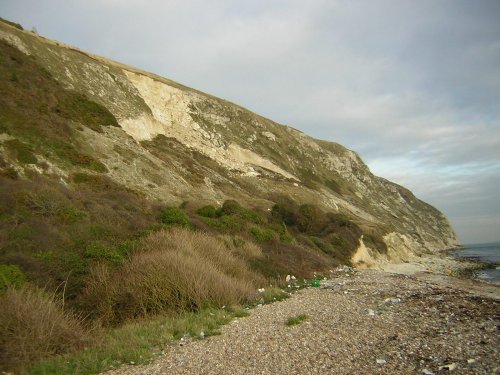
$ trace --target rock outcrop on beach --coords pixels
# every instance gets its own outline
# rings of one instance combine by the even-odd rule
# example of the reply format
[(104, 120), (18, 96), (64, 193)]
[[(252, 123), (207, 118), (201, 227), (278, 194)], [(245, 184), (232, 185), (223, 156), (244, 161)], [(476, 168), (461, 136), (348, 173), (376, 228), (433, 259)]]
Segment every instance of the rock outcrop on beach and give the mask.
[[(3, 50), (1, 63), (11, 69), (31, 69), (32, 82), (24, 82), (19, 73), (4, 73), (0, 104), (0, 145), (2, 157), (0, 167), (4, 176), (11, 175), (33, 180), (37, 176), (44, 176), (71, 189), (79, 189), (74, 178), (97, 179), (104, 176), (112, 182), (151, 201), (171, 205), (178, 205), (185, 201), (219, 204), (229, 199), (236, 200), (245, 206), (268, 210), (275, 204), (277, 196), (285, 196), (300, 204), (312, 204), (324, 211), (347, 216), (363, 230), (352, 259), (355, 264), (368, 265), (380, 262), (404, 260), (414, 255), (448, 249), (458, 245), (457, 237), (444, 215), (433, 207), (417, 198), (405, 188), (372, 174), (366, 165), (356, 153), (336, 143), (315, 139), (289, 126), (282, 125), (251, 112), (240, 106), (144, 71), (100, 57), (0, 22), (0, 41)], [(61, 121), (58, 129), (54, 124), (53, 117)]]

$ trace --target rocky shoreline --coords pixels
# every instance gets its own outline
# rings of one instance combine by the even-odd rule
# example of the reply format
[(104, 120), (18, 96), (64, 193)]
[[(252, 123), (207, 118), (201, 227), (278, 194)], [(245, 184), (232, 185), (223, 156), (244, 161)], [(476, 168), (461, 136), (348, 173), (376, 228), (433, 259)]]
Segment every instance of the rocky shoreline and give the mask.
[(476, 272), (492, 267), (492, 265), (475, 259), (460, 258), (452, 255), (456, 249), (449, 249), (436, 254), (428, 255), (419, 257), (415, 256), (408, 261), (400, 263), (388, 263), (380, 265), (377, 268), (388, 272), (406, 274), (411, 275), (420, 272), (428, 272), (442, 275), (459, 277), (463, 278), (476, 279)]
[[(480, 281), (450, 276), (466, 266), (463, 262), (443, 256), (436, 256), (398, 265), (385, 265), (385, 270), (352, 270), (345, 268), (332, 272), (331, 277), (322, 281), (320, 288), (308, 288), (295, 293), (290, 299), (252, 309), (249, 317), (236, 320), (222, 329), (222, 335), (199, 340), (189, 340), (165, 348), (164, 354), (147, 366), (127, 366), (114, 371), (109, 374), (187, 374), (192, 373), (215, 374), (321, 374), (326, 373), (345, 374), (362, 373), (385, 374), (438, 374), (450, 372), (457, 374), (491, 374), (500, 372), (500, 339), (499, 335), (500, 287)], [(308, 316), (301, 324), (289, 327), (285, 323), (291, 316)]]

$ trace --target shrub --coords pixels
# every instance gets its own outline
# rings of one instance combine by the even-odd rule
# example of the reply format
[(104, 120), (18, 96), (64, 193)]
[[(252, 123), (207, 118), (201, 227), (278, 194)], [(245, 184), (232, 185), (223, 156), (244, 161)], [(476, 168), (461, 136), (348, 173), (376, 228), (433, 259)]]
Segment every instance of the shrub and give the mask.
[(347, 215), (339, 213), (328, 213), (327, 217), (329, 221), (343, 227), (350, 227), (354, 224), (353, 223)]
[(226, 200), (223, 204), (219, 211), (220, 215), (233, 215), (241, 212), (243, 209), (239, 203), (237, 201), (233, 200)]
[(263, 255), (261, 247), (250, 241), (247, 241), (242, 238), (238, 236), (221, 236), (220, 238), (223, 240), (227, 248), (231, 250), (231, 252), (240, 257), (250, 260), (256, 258), (262, 258)]
[(168, 207), (162, 211), (160, 216), (160, 220), (163, 224), (172, 225), (189, 226), (189, 220), (187, 215), (180, 208), (176, 207)]
[(82, 347), (90, 342), (90, 334), (86, 331), (81, 318), (63, 309), (63, 304), (52, 295), (52, 296), (39, 289), (29, 288), (23, 288), (19, 290), (9, 289), (0, 297), (0, 305), (9, 307), (0, 309), (0, 370), (7, 371), (17, 370), (28, 364), (51, 355), (60, 354)]
[(5, 290), (9, 287), (13, 287), (18, 288), (24, 285), (26, 281), (25, 275), (19, 267), (15, 265), (4, 264), (0, 264), (0, 292)]
[(81, 185), (90, 190), (98, 192), (121, 191), (127, 191), (126, 187), (118, 184), (108, 177), (104, 175), (89, 174), (83, 173), (74, 173), (72, 176), (73, 182), (76, 184)]
[(221, 224), (221, 228), (223, 231), (236, 232), (242, 229), (244, 225), (244, 222), (237, 216), (232, 216), (223, 216), (218, 220)]
[(197, 210), (197, 214), (203, 217), (214, 218), (217, 216), (217, 210), (215, 207), (211, 205), (207, 205), (207, 206), (202, 207)]
[[(159, 208), (154, 211), (150, 204), (136, 195), (121, 191), (96, 191), (85, 189), (69, 190), (57, 181), (40, 176), (31, 180), (12, 180), (0, 177), (0, 255), (0, 264), (16, 264), (23, 270), (29, 271), (29, 279), (43, 287), (54, 288), (70, 275), (66, 289), (67, 303), (78, 308), (76, 300), (83, 286), (83, 282), (91, 265), (98, 261), (108, 262), (114, 266), (119, 265), (122, 261), (113, 261), (117, 253), (124, 261), (133, 250), (135, 239), (154, 224), (163, 227), (158, 221)], [(104, 253), (91, 249), (96, 243), (104, 248)]]
[(299, 207), (297, 215), (297, 225), (299, 230), (303, 232), (320, 231), (323, 227), (325, 223), (325, 217), (322, 211), (316, 206), (309, 204), (304, 204)]
[(347, 246), (347, 242), (346, 241), (341, 234), (336, 234), (331, 238), (330, 243), (337, 248), (343, 248)]
[(334, 254), (335, 252), (335, 250), (332, 245), (321, 238), (320, 238), (312, 236), (310, 238), (314, 244), (316, 246), (322, 251), (327, 254)]
[(122, 255), (112, 247), (108, 247), (102, 244), (98, 243), (91, 243), (86, 247), (85, 252), (85, 257), (90, 258), (96, 260), (100, 260), (112, 262), (119, 262), (124, 259)]
[(44, 186), (39, 186), (33, 191), (20, 191), (16, 194), (18, 202), (37, 215), (48, 216), (58, 215), (68, 202), (67, 198), (57, 189)]
[(296, 225), (296, 211), (294, 206), (290, 203), (276, 203), (272, 208), (272, 216), (279, 221), (283, 222), (287, 225)]
[(262, 230), (256, 227), (252, 228), (251, 228), (249, 232), (254, 238), (257, 242), (267, 242), (271, 241), (276, 238), (276, 233), (270, 229), (266, 228)]
[(202, 233), (177, 228), (155, 232), (144, 239), (138, 252), (131, 256), (121, 270), (112, 271), (104, 265), (98, 265), (93, 268), (89, 277), (84, 295), (84, 300), (92, 310), (97, 311), (98, 316), (109, 322), (118, 323), (126, 319), (139, 318), (156, 314), (198, 310), (204, 307), (236, 304), (252, 298), (257, 284), (263, 282), (262, 278), (249, 270), (245, 262), (234, 256), (221, 239)]
[(240, 217), (235, 215), (227, 216), (225, 215), (218, 218), (214, 218), (204, 217), (202, 218), (203, 222), (217, 229), (218, 231), (226, 233), (227, 232), (236, 232), (240, 231), (243, 227), (244, 223)]
[(297, 277), (309, 277), (314, 271), (327, 269), (335, 263), (333, 259), (325, 254), (315, 249), (304, 246), (300, 244), (287, 244), (276, 241), (262, 243), (265, 250), (263, 259), (254, 258), (250, 262), (253, 269), (268, 277), (275, 278), (285, 276), (291, 273)]
[(280, 241), (285, 242), (283, 243), (288, 243), (290, 244), (295, 242), (295, 238), (290, 234), (285, 223), (283, 222), (277, 227), (277, 231), (279, 234)]
[(261, 301), (265, 303), (270, 303), (283, 300), (289, 298), (290, 295), (281, 289), (276, 287), (272, 287), (270, 288), (266, 288), (261, 294)]
[(243, 210), (240, 214), (241, 218), (245, 220), (245, 221), (249, 221), (255, 224), (262, 224), (266, 222), (265, 218), (258, 213), (254, 211), (250, 210)]

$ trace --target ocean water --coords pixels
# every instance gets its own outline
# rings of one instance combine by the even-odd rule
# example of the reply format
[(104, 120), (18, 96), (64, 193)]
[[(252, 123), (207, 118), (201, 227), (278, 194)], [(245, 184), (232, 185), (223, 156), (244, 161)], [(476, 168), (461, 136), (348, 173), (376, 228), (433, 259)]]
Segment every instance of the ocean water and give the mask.
[(478, 273), (478, 277), (493, 283), (500, 285), (500, 243), (488, 243), (484, 244), (474, 244), (464, 245), (464, 248), (453, 252), (453, 255), (464, 258), (478, 260), (493, 265), (493, 268), (484, 270)]

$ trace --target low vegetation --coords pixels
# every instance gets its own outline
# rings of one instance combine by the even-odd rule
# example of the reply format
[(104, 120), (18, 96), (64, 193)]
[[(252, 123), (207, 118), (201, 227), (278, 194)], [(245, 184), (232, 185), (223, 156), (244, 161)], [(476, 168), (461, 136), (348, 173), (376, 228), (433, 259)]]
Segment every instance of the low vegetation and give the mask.
[(89, 345), (92, 341), (92, 332), (81, 317), (65, 309), (62, 302), (55, 294), (51, 295), (44, 291), (35, 287), (26, 287), (19, 289), (10, 288), (0, 295), (0, 303), (4, 308), (0, 309), (0, 361), (2, 369), (16, 370), (21, 369), (23, 365), (57, 354), (62, 354)]
[(288, 326), (292, 326), (301, 324), (304, 321), (308, 319), (308, 315), (304, 314), (303, 314), (288, 318), (285, 323)]
[(94, 172), (103, 173), (107, 171), (105, 166), (85, 151), (85, 145), (78, 143), (78, 129), (72, 125), (77, 123), (97, 132), (102, 132), (102, 127), (118, 125), (115, 117), (103, 106), (78, 93), (64, 88), (43, 68), (37, 64), (35, 58), (30, 58), (4, 41), (0, 41), (0, 103), (2, 110), (0, 114), (0, 133), (4, 133), (14, 138), (3, 142), (3, 146), (21, 164), (32, 164), (44, 167), (39, 160), (38, 156), (55, 161), (65, 168), (72, 167), (83, 168)]
[(199, 339), (202, 331), (204, 337), (207, 337), (220, 334), (220, 327), (235, 318), (248, 315), (245, 309), (233, 308), (216, 309), (210, 308), (194, 312), (186, 313), (179, 316), (167, 317), (160, 317), (148, 320), (128, 323), (118, 328), (110, 329), (105, 333), (92, 345), (86, 349), (50, 358), (36, 364), (30, 369), (30, 373), (34, 375), (59, 374), (63, 375), (74, 374), (86, 375), (94, 374), (117, 367), (124, 364), (141, 364), (148, 363), (151, 359), (160, 354), (163, 348), (175, 340), (186, 338)]
[(278, 287), (269, 287), (271, 288), (266, 288), (261, 293), (259, 302), (266, 304), (284, 300), (288, 298), (290, 296), (289, 293)]
[(13, 22), (2, 18), (0, 16), (0, 22), (3, 22), (17, 28), (18, 29), (23, 30), (23, 27), (18, 23)]
[(22, 270), (18, 266), (14, 265), (6, 264), (0, 264), (0, 292), (3, 292), (12, 287), (17, 288), (23, 286), (26, 282), (26, 277)]
[(172, 225), (189, 226), (189, 219), (187, 215), (180, 208), (176, 207), (168, 207), (163, 210), (160, 215), (160, 220), (163, 224)]
[[(148, 354), (120, 347), (108, 336), (133, 322), (149, 319), (181, 319), (184, 315), (236, 305), (274, 302), (289, 297), (280, 287), (287, 273), (306, 278), (316, 271), (329, 269), (350, 255), (353, 244), (361, 233), (360, 228), (346, 217), (324, 213), (313, 206), (277, 203), (269, 213), (247, 208), (234, 201), (229, 201), (220, 206), (202, 206), (195, 209), (154, 205), (103, 176), (80, 173), (73, 177), (73, 188), (67, 188), (49, 178), (33, 176), (31, 180), (0, 177), (0, 232), (2, 244), (0, 279), (2, 298), (26, 299), (25, 305), (36, 303), (50, 309), (49, 319), (58, 314), (62, 333), (54, 336), (52, 346), (42, 350), (35, 346), (27, 353), (12, 356), (6, 345), (0, 354), (12, 358), (3, 370), (25, 366), (56, 354), (70, 356), (71, 371), (84, 372), (77, 361), (88, 361), (89, 372), (96, 370), (90, 364), (92, 356), (98, 356), (99, 368), (107, 368), (112, 364), (123, 363), (123, 358), (150, 357), (153, 343), (149, 344)], [(24, 343), (15, 341), (15, 337), (25, 338), (22, 333), (9, 336), (8, 332), (16, 332), (18, 322), (34, 320), (19, 309), (10, 312), (18, 315), (3, 319), (6, 323), (0, 339), (15, 348), (22, 348)], [(64, 364), (57, 358), (38, 365), (47, 373), (52, 366), (59, 368)], [(101, 326), (93, 335), (98, 341), (89, 340), (86, 328)], [(75, 336), (67, 338), (63, 327), (74, 325)], [(106, 346), (106, 358), (100, 356), (102, 345)], [(90, 348), (83, 352), (73, 352), (83, 346)], [(37, 312), (43, 314), (43, 309), (38, 307)]]
[(183, 229), (174, 229), (168, 231), (164, 230), (153, 233), (144, 239), (136, 252), (119, 269), (113, 270), (108, 265), (98, 264), (92, 268), (83, 297), (88, 305), (89, 314), (93, 313), (107, 323), (116, 324), (127, 320), (151, 316), (201, 310), (205, 308), (235, 305), (253, 299), (256, 294), (256, 288), (265, 281), (262, 277), (251, 271), (245, 261), (237, 257), (233, 249), (220, 239), (200, 232), (195, 232)]

